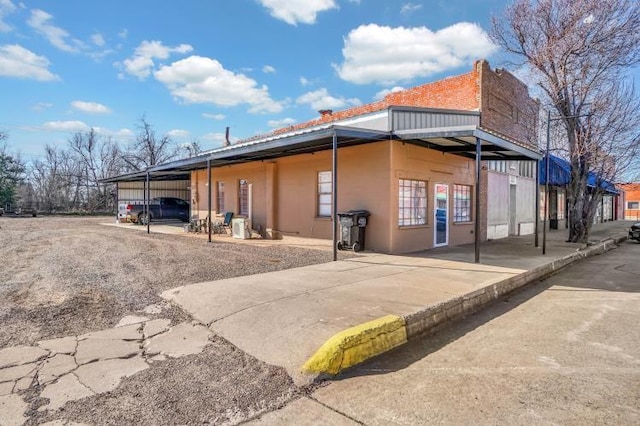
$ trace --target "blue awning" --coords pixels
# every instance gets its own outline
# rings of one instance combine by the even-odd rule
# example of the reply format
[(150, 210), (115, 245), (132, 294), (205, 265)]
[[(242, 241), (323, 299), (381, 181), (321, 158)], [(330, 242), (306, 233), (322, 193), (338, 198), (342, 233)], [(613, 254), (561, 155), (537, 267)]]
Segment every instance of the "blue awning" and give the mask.
[[(563, 186), (568, 185), (571, 181), (571, 166), (569, 162), (559, 157), (553, 155), (549, 155), (549, 185), (556, 186)], [(597, 174), (590, 171), (587, 180), (587, 186), (593, 188), (597, 185), (609, 194), (618, 194), (618, 190), (616, 189), (614, 184), (606, 180), (598, 178)], [(547, 181), (546, 176), (546, 156), (540, 161), (539, 182), (542, 185), (546, 185)]]

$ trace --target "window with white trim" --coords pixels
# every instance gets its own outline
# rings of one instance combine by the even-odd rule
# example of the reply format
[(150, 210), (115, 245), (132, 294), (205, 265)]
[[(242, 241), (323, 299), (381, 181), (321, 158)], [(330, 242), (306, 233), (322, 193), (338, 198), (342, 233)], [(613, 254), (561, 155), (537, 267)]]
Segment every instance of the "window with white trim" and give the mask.
[(322, 171), (318, 172), (317, 183), (317, 217), (331, 217), (332, 209), (332, 171)]
[(630, 210), (639, 210), (640, 208), (640, 202), (638, 201), (628, 201), (627, 204), (627, 209)]
[(217, 205), (216, 210), (218, 214), (225, 212), (224, 193), (224, 182), (218, 181), (217, 184)]
[(249, 212), (249, 185), (247, 181), (243, 179), (239, 181), (239, 191), (238, 195), (239, 205), (239, 215), (244, 216), (248, 216)]
[(399, 179), (399, 195), (398, 204), (399, 202), (398, 222), (399, 226), (408, 226), (423, 225), (427, 224), (427, 181), (404, 179)]
[(472, 222), (472, 186), (467, 185), (453, 184), (453, 222)]

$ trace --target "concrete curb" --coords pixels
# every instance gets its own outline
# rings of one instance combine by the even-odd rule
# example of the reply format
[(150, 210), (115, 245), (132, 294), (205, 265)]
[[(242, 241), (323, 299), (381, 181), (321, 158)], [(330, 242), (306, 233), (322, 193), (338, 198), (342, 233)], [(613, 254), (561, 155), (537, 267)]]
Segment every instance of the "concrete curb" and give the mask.
[(315, 374), (319, 377), (335, 375), (348, 368), (403, 344), (410, 340), (433, 333), (443, 326), (478, 311), (488, 304), (516, 290), (549, 277), (574, 262), (592, 256), (604, 253), (615, 248), (627, 239), (627, 235), (618, 235), (559, 258), (499, 282), (438, 304), (430, 306), (404, 317), (389, 315), (345, 330), (331, 337), (302, 367), (302, 371), (307, 374)]
[(360, 363), (372, 357), (390, 350), (407, 342), (406, 328), (404, 318), (394, 315), (388, 315), (377, 319), (345, 330), (335, 335), (324, 343), (304, 365), (301, 370), (306, 373), (327, 374), (334, 375), (352, 366)]

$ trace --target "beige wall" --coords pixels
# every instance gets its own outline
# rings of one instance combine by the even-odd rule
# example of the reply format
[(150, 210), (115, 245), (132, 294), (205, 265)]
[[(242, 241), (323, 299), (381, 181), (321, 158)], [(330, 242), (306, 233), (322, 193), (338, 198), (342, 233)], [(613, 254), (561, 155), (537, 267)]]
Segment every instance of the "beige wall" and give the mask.
[[(372, 213), (366, 231), (366, 249), (390, 253), (402, 253), (432, 248), (434, 239), (433, 214), (435, 182), (449, 184), (449, 244), (454, 245), (474, 242), (473, 223), (453, 224), (453, 183), (474, 185), (474, 161), (401, 143), (384, 141), (340, 149), (338, 153), (338, 211), (365, 209)], [(238, 213), (238, 181), (245, 178), (253, 185), (253, 227), (262, 231), (273, 230), (275, 234), (329, 239), (333, 236), (331, 219), (317, 216), (317, 177), (319, 171), (330, 171), (332, 166), (331, 150), (287, 157), (271, 161), (221, 167), (212, 169), (212, 205), (215, 212), (217, 181), (225, 183), (225, 210)], [(398, 227), (398, 178), (424, 180), (428, 182), (428, 224), (424, 226)], [(207, 216), (207, 170), (192, 172), (192, 209), (203, 218)]]
[[(436, 183), (443, 183), (449, 185), (448, 210), (449, 245), (457, 245), (470, 243), (474, 242), (474, 223), (453, 224), (453, 184), (459, 184), (472, 185), (472, 204), (473, 208), (472, 217), (475, 221), (475, 170), (474, 161), (457, 156), (417, 147), (409, 144), (394, 143), (392, 150), (393, 177), (390, 195), (390, 210), (392, 218), (389, 223), (392, 237), (390, 249), (390, 253), (403, 253), (433, 248), (434, 244), (434, 188)], [(398, 182), (400, 178), (407, 179), (425, 180), (428, 184), (427, 205), (427, 225), (411, 227), (398, 227)]]

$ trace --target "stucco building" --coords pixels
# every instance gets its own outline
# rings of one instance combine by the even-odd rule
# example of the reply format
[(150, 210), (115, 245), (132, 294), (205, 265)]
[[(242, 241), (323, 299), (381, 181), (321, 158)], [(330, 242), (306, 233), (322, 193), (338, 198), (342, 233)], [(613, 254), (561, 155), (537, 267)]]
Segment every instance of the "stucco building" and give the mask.
[[(507, 71), (491, 69), (487, 61), (476, 61), (470, 72), (390, 94), (380, 101), (342, 111), (321, 111), (319, 118), (213, 150), (197, 157), (154, 167), (147, 172), (151, 180), (181, 173), (189, 174), (191, 186), (190, 197), (192, 212), (201, 218), (221, 216), (227, 211), (248, 218), (252, 227), (266, 238), (277, 238), (289, 235), (328, 239), (334, 237), (334, 219), (338, 211), (364, 209), (371, 212), (367, 229), (366, 249), (389, 253), (403, 253), (447, 245), (465, 244), (484, 239), (533, 232), (535, 220), (535, 162), (540, 159), (535, 131), (539, 104), (529, 96), (526, 86)], [(122, 180), (145, 179), (146, 172), (116, 178)]]

